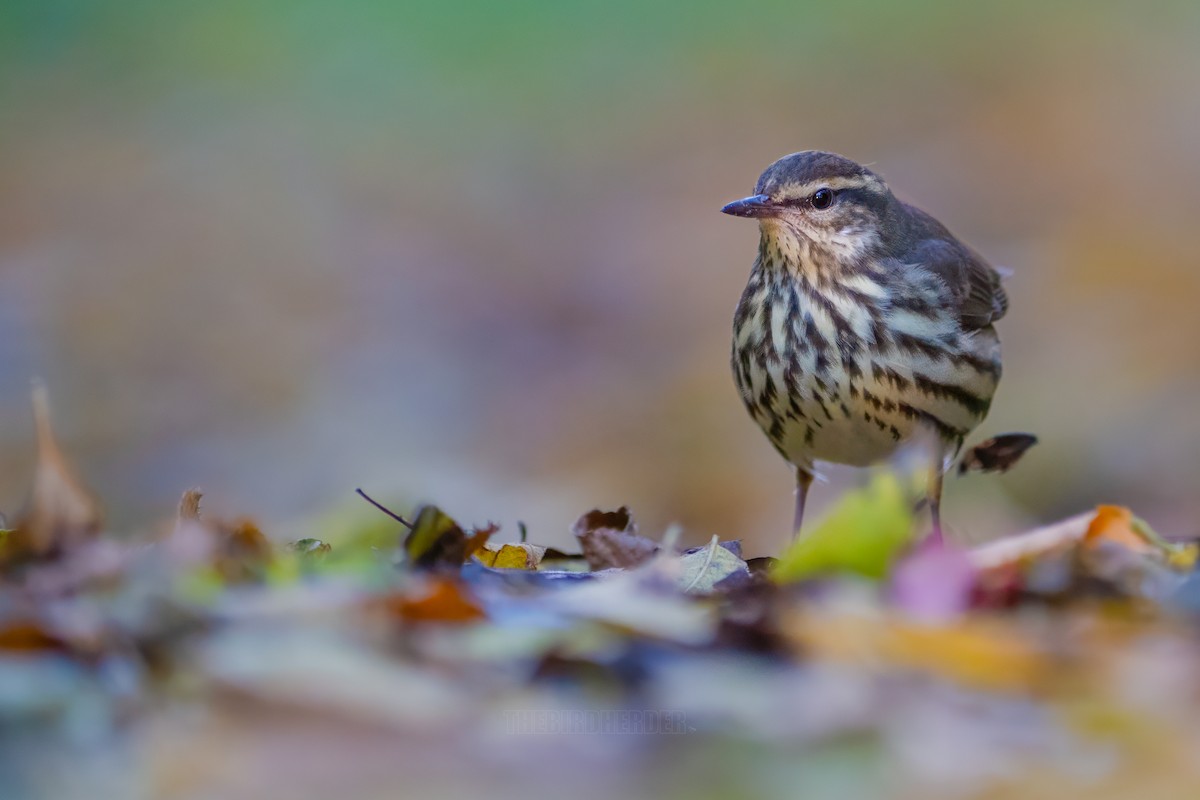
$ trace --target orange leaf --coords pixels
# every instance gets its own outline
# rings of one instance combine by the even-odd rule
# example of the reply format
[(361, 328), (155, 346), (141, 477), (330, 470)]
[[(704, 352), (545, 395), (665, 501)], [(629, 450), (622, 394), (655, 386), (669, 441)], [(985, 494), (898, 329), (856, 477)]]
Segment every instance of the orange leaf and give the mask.
[(444, 578), (434, 578), (427, 585), (424, 592), (418, 595), (393, 595), (381, 599), (380, 604), (390, 612), (412, 622), (465, 623), (484, 619), (485, 614), (476, 601), (455, 581)]
[(65, 649), (62, 641), (39, 625), (31, 622), (23, 622), (19, 621), (11, 623), (4, 627), (0, 628), (0, 651), (34, 651), (57, 650)]
[(1093, 547), (1102, 541), (1114, 542), (1135, 551), (1144, 552), (1153, 549), (1143, 535), (1136, 529), (1132, 512), (1127, 507), (1108, 505), (1102, 505), (1097, 508), (1096, 514), (1089, 526), (1084, 537), (1085, 544)]
[(256, 580), (261, 577), (261, 573), (273, 558), (273, 552), (271, 544), (254, 522), (248, 519), (239, 519), (232, 523), (217, 522), (214, 526), (216, 533), (216, 547), (214, 566), (224, 579), (231, 582)]
[(465, 548), (465, 556), (464, 561), (485, 547), (489, 538), (499, 530), (499, 525), (490, 522), (483, 527), (475, 529), (467, 538)]

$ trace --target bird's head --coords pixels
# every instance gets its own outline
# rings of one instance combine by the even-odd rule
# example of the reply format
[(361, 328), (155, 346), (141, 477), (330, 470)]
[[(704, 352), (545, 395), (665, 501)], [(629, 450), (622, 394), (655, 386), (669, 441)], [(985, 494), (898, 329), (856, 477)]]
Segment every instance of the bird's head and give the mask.
[(764, 237), (800, 240), (803, 244), (814, 244), (834, 251), (861, 253), (884, 237), (896, 200), (883, 180), (868, 169), (840, 155), (818, 151), (803, 151), (783, 157), (768, 167), (759, 178), (753, 195), (730, 203), (721, 209), (725, 214), (759, 219)]

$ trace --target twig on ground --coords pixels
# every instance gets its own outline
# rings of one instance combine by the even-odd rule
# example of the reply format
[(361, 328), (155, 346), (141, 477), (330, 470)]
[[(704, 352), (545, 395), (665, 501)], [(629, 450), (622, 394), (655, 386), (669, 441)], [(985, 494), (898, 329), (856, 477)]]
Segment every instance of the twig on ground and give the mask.
[(356, 493), (378, 509), (411, 530), (414, 525), (398, 514), (392, 511), (369, 496), (360, 488), (356, 488)]

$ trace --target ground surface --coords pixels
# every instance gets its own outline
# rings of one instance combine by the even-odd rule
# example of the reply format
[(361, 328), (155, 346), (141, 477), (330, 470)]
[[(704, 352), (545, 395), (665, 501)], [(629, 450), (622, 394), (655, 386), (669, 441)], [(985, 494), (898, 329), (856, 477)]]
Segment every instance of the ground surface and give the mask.
[(743, 559), (736, 541), (680, 551), (675, 531), (644, 537), (626, 510), (586, 513), (575, 526), (576, 553), (547, 550), (491, 528), (465, 529), (434, 507), (360, 531), (331, 528), (329, 539), (274, 544), (250, 522), (209, 519), (200, 512), (198, 494), (186, 494), (174, 522), (152, 541), (129, 542), (104, 531), (96, 507), (43, 427), (41, 456), (29, 509), (4, 536), (0, 604), (0, 795), (6, 798), (507, 797), (914, 797), (1187, 797), (1200, 791), (1196, 615), (1200, 609), (1194, 545), (1166, 543), (1123, 507), (1101, 507), (1048, 527), (971, 550), (914, 539), (913, 494), (903, 473), (880, 472), (777, 559)]

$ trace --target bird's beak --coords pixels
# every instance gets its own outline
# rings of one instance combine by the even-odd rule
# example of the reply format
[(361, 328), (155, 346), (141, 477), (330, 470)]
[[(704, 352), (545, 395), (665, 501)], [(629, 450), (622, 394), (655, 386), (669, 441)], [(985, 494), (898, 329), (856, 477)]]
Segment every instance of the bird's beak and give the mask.
[(755, 218), (762, 218), (778, 216), (779, 206), (775, 205), (767, 195), (754, 195), (727, 204), (721, 209), (722, 213), (740, 217)]

